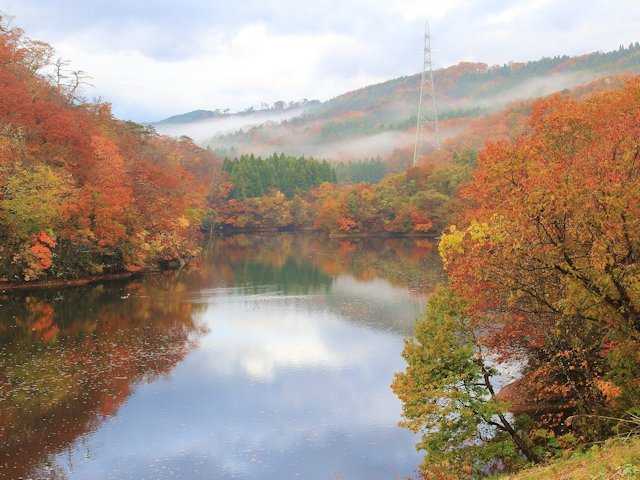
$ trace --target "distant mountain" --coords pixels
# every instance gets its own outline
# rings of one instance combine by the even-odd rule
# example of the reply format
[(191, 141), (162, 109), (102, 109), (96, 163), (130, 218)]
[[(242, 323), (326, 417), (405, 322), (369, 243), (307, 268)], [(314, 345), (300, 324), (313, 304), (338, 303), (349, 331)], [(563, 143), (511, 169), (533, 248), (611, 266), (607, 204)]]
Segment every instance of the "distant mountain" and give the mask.
[(215, 111), (205, 110), (200, 109), (189, 112), (182, 114), (172, 116), (160, 121), (154, 123), (155, 125), (162, 124), (166, 124), (187, 123), (210, 119), (213, 118), (219, 118), (228, 114), (219, 111)]

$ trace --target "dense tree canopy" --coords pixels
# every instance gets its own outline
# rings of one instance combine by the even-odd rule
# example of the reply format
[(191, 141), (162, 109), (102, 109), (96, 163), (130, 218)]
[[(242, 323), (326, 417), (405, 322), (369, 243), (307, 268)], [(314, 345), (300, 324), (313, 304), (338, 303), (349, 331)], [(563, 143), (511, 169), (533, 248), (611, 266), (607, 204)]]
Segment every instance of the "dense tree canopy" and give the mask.
[(287, 198), (291, 198), (295, 193), (302, 193), (325, 182), (336, 183), (336, 174), (333, 168), (328, 162), (316, 160), (311, 158), (286, 156), (282, 154), (275, 154), (266, 158), (256, 157), (252, 155), (243, 155), (233, 160), (226, 159), (223, 164), (223, 171), (227, 173), (232, 184), (231, 197), (237, 199), (253, 198), (265, 195), (277, 190), (284, 194)]
[[(50, 65), (54, 53), (48, 45), (27, 39), (21, 30), (4, 27), (0, 31), (0, 269), (2, 280), (31, 280), (43, 277), (64, 277), (139, 269), (194, 253), (196, 239), (207, 193), (217, 161), (212, 154), (195, 146), (189, 139), (172, 140), (158, 136), (143, 126), (114, 119), (108, 104), (90, 104), (82, 101), (77, 72), (65, 72), (66, 62), (59, 61), (53, 66), (54, 76), (40, 73)], [(65, 78), (74, 79), (65, 84)]]
[[(443, 239), (442, 249), (454, 288), (471, 301), (475, 311), (503, 327), (492, 340), (505, 357), (526, 356), (531, 386), (540, 401), (564, 405), (563, 415), (546, 418), (553, 427), (563, 429), (562, 420), (572, 413), (592, 412), (632, 405), (638, 392), (637, 373), (626, 371), (619, 359), (640, 340), (640, 162), (640, 80), (634, 79), (620, 90), (595, 95), (584, 101), (557, 96), (536, 103), (531, 120), (531, 132), (512, 143), (501, 142), (488, 145), (480, 158), (479, 167), (465, 193), (471, 206), (465, 213), (466, 227), (453, 230)], [(609, 395), (613, 390), (619, 393), (613, 403)]]
[[(478, 337), (473, 341), (492, 355), (497, 369), (519, 364), (523, 375), (496, 396), (520, 417), (521, 435), (542, 454), (552, 455), (555, 449), (602, 440), (633, 428), (627, 416), (636, 415), (640, 394), (640, 209), (640, 79), (629, 80), (624, 87), (577, 100), (567, 95), (556, 95), (535, 103), (526, 133), (514, 140), (489, 143), (481, 153), (472, 180), (462, 190), (466, 205), (459, 226), (450, 228), (439, 243), (451, 287), (445, 305), (462, 301), (464, 316), (471, 329), (457, 323), (454, 338), (463, 340), (465, 329)], [(439, 437), (429, 427), (434, 422), (414, 408), (435, 397), (421, 382), (436, 387), (447, 377), (436, 372), (432, 349), (441, 348), (429, 343), (444, 325), (432, 311), (417, 328), (417, 339), (404, 349), (409, 368), (396, 380), (396, 390), (403, 400), (408, 425), (426, 429), (426, 446)], [(449, 367), (461, 383), (452, 383), (441, 396), (461, 387), (470, 373), (451, 360)], [(486, 438), (473, 424), (467, 433), (482, 445), (493, 448), (502, 437)], [(468, 403), (453, 408), (453, 418), (465, 418)], [(455, 351), (466, 354), (462, 345), (434, 355), (441, 359)], [(435, 401), (435, 414), (444, 415), (447, 402)], [(450, 437), (457, 431), (453, 423), (439, 424)], [(424, 458), (427, 467), (438, 461), (438, 455)], [(461, 436), (457, 448), (469, 447)], [(489, 417), (496, 422), (497, 410)]]
[[(445, 227), (456, 209), (458, 186), (469, 176), (475, 162), (475, 151), (465, 151), (455, 155), (451, 164), (435, 167), (414, 168), (402, 173), (388, 175), (376, 184), (359, 183), (342, 185), (326, 182), (307, 191), (300, 189), (289, 197), (275, 186), (262, 196), (238, 197), (237, 191), (251, 191), (246, 185), (264, 184), (258, 168), (250, 169), (238, 163), (233, 168), (251, 173), (236, 175), (237, 181), (230, 176), (214, 184), (209, 196), (209, 214), (205, 223), (209, 230), (257, 230), (314, 229), (333, 234), (421, 234), (435, 235)], [(245, 156), (245, 166), (261, 160)], [(225, 162), (225, 170), (230, 170), (233, 163)], [(239, 190), (236, 185), (239, 180), (242, 186)]]

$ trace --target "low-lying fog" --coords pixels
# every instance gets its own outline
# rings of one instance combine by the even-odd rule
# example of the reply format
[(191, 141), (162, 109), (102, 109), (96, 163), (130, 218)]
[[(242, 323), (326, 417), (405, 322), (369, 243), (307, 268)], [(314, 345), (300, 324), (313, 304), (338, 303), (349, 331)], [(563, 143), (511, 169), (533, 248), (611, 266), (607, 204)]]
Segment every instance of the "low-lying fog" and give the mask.
[[(414, 132), (392, 130), (336, 140), (326, 140), (318, 142), (318, 137), (303, 130), (296, 132), (289, 125), (280, 123), (303, 114), (305, 109), (301, 108), (278, 112), (271, 111), (237, 115), (188, 123), (160, 124), (155, 126), (159, 133), (175, 136), (187, 135), (203, 146), (234, 148), (237, 153), (252, 153), (260, 155), (283, 152), (294, 155), (302, 155), (341, 161), (378, 157), (387, 158), (396, 150), (410, 147), (415, 140)], [(495, 95), (489, 94), (474, 98), (447, 99), (442, 101), (439, 108), (442, 113), (448, 110), (480, 108), (485, 111), (496, 111), (515, 101), (544, 96), (594, 80), (598, 75), (579, 73), (560, 73), (538, 77), (517, 83), (512, 88)], [(390, 106), (388, 102), (385, 106), (381, 105), (377, 114), (396, 121), (404, 115), (404, 119), (416, 115), (410, 103), (398, 102), (394, 111), (381, 113)], [(247, 130), (262, 124), (269, 124), (267, 128), (261, 130), (258, 136), (261, 140), (238, 137), (227, 139), (219, 136), (224, 134)], [(461, 133), (461, 129), (440, 130), (440, 141)], [(433, 141), (428, 130), (426, 142)]]
[(217, 135), (235, 132), (239, 130), (245, 130), (251, 127), (269, 122), (278, 123), (295, 117), (303, 113), (304, 108), (297, 108), (284, 111), (268, 111), (252, 113), (240, 113), (218, 118), (208, 119), (194, 122), (176, 123), (161, 123), (153, 125), (157, 132), (161, 134), (177, 137), (185, 135), (191, 138), (197, 143), (201, 144), (212, 137)]
[[(215, 139), (209, 144), (213, 147), (234, 147), (237, 154), (247, 154), (252, 153), (257, 155), (266, 156), (271, 154), (284, 152), (288, 154), (325, 159), (332, 161), (345, 161), (362, 160), (370, 158), (388, 158), (397, 150), (412, 148), (415, 141), (415, 132), (387, 131), (370, 135), (318, 144), (313, 144), (300, 139), (296, 139), (284, 144), (276, 142), (272, 143), (260, 143), (254, 142), (244, 145), (225, 145), (223, 140)], [(439, 130), (439, 140), (441, 141), (460, 133), (460, 129)], [(434, 143), (433, 131), (425, 130), (423, 140), (427, 143)]]

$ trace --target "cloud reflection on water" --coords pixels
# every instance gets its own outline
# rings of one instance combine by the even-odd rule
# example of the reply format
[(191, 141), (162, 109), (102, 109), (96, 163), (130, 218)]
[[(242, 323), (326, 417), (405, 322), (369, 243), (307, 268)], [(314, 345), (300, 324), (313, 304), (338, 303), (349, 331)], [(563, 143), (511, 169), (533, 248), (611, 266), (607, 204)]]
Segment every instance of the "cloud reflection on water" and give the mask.
[(96, 433), (88, 445), (99, 445), (97, 462), (74, 457), (73, 478), (284, 478), (368, 478), (392, 478), (398, 474), (410, 474), (418, 461), (413, 447), (414, 439), (410, 434), (396, 427), (400, 412), (399, 404), (388, 388), (393, 373), (401, 369), (402, 336), (392, 331), (371, 327), (340, 315), (344, 302), (373, 301), (367, 286), (383, 295), (377, 303), (380, 310), (388, 302), (401, 301), (406, 305), (406, 293), (378, 279), (371, 282), (359, 282), (351, 278), (342, 278), (328, 295), (284, 296), (258, 294), (254, 297), (227, 290), (209, 296), (211, 302), (199, 316), (209, 332), (185, 361), (176, 368), (168, 380), (140, 387), (111, 424)]

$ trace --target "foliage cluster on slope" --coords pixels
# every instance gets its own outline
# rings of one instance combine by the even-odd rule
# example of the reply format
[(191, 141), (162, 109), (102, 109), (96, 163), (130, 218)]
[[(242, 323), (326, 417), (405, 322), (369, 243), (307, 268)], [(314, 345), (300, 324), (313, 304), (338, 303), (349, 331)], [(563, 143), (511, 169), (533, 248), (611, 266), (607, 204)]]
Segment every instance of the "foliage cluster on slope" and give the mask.
[(68, 277), (135, 270), (195, 254), (197, 234), (216, 160), (212, 154), (197, 147), (187, 139), (173, 140), (159, 136), (139, 125), (114, 119), (107, 103), (85, 103), (80, 97), (82, 73), (66, 71), (66, 62), (52, 62), (53, 52), (49, 45), (28, 39), (21, 30), (3, 27), (0, 32), (0, 270), (3, 281), (32, 280), (47, 277)]
[[(403, 401), (406, 425), (424, 436), (418, 447), (427, 452), (423, 467), (426, 478), (477, 478), (496, 471), (518, 469), (525, 461), (535, 462), (616, 436), (638, 433), (640, 386), (640, 78), (633, 78), (616, 90), (596, 93), (581, 99), (559, 94), (534, 103), (526, 131), (515, 139), (489, 142), (480, 154), (471, 181), (462, 188), (464, 207), (457, 226), (449, 227), (439, 246), (450, 286), (431, 299), (427, 314), (418, 324), (415, 337), (406, 344), (407, 370), (396, 377), (393, 388)], [(518, 366), (519, 379), (498, 391), (505, 381), (499, 374)]]
[[(456, 192), (458, 185), (470, 175), (475, 161), (475, 152), (468, 151), (455, 155), (452, 164), (435, 167), (420, 167), (384, 177), (380, 182), (373, 184), (358, 183), (341, 185), (325, 182), (314, 188), (308, 189), (309, 182), (297, 190), (285, 175), (277, 181), (283, 184), (290, 185), (291, 189), (283, 191), (273, 186), (263, 196), (255, 196), (253, 192), (265, 191), (263, 186), (269, 177), (261, 177), (266, 161), (253, 157), (246, 157), (242, 160), (225, 162), (224, 170), (233, 172), (227, 178), (215, 183), (209, 195), (209, 213), (205, 221), (205, 229), (212, 231), (242, 231), (298, 229), (319, 230), (332, 234), (437, 234), (446, 226), (456, 209)], [(335, 174), (328, 164), (317, 164), (328, 171), (328, 175), (335, 182)], [(298, 162), (301, 173), (313, 161)]]

